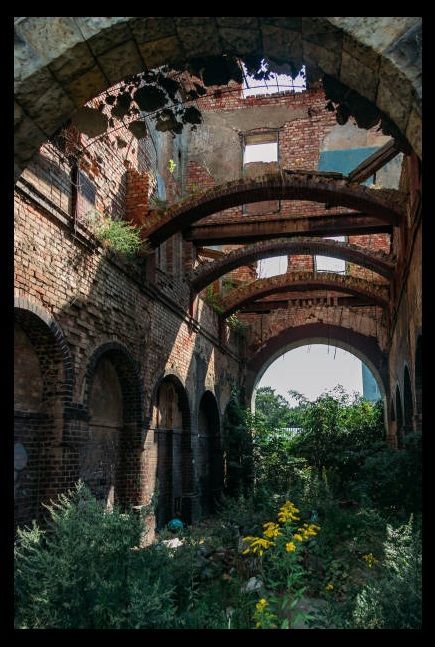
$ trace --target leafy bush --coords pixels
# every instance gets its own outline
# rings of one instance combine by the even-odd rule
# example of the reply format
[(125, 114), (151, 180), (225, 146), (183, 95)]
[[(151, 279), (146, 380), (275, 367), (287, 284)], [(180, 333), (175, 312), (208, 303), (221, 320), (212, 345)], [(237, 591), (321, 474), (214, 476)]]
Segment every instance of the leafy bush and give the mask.
[(165, 554), (155, 549), (138, 550), (143, 527), (142, 518), (132, 513), (123, 513), (115, 508), (112, 512), (107, 511), (92, 496), (86, 487), (79, 483), (73, 491), (47, 506), (50, 519), (46, 530), (42, 530), (35, 524), (30, 528), (18, 530), (18, 538), (15, 549), (15, 567), (16, 627), (23, 628), (117, 628), (127, 627), (144, 628), (167, 627), (173, 625), (176, 609), (173, 600), (173, 590), (165, 575)]
[(385, 558), (380, 571), (379, 577), (367, 584), (357, 596), (353, 617), (355, 628), (384, 629), (415, 629), (421, 627), (421, 595), (422, 591), (421, 554), (421, 543), (420, 534), (413, 529), (413, 519), (411, 515), (409, 522), (395, 529), (391, 526), (387, 526), (387, 539), (384, 545), (385, 549)]
[(96, 231), (97, 238), (116, 252), (130, 256), (138, 252), (142, 245), (142, 240), (140, 234), (140, 228), (127, 222), (115, 220), (106, 217)]

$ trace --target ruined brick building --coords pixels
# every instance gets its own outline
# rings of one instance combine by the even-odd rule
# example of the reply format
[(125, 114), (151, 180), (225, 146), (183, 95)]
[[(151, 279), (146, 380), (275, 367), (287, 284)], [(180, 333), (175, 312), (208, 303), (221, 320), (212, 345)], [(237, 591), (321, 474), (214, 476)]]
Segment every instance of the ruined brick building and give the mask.
[[(15, 520), (21, 525), (40, 515), (41, 503), (82, 478), (107, 504), (147, 505), (158, 487), (157, 527), (177, 512), (190, 523), (213, 511), (215, 497), (224, 487), (226, 472), (224, 422), (233, 387), (241, 391), (248, 406), (263, 371), (285, 350), (317, 341), (345, 348), (361, 359), (374, 375), (384, 400), (386, 437), (399, 448), (406, 432), (421, 430), (421, 121), (420, 18), (73, 18), (16, 18), (15, 355)], [(176, 135), (156, 129), (147, 117), (147, 136), (136, 139), (121, 120), (102, 136), (91, 138), (75, 130), (68, 120), (85, 104), (93, 106), (123, 79), (144, 70), (194, 58), (230, 54), (243, 59), (260, 54), (278, 61), (295, 61), (317, 70), (317, 77), (299, 92), (278, 87), (267, 94), (247, 94), (239, 82), (211, 88), (195, 102), (203, 122)], [(94, 233), (90, 219), (101, 215), (141, 225), (147, 247), (132, 260), (103, 246)], [(351, 118), (345, 119), (327, 108), (325, 79), (340, 82)], [(283, 271), (276, 276), (260, 277), (260, 260), (283, 257)], [(260, 144), (269, 144), (273, 160), (248, 161), (247, 150)], [(358, 128), (360, 104), (376, 112), (377, 124)], [(344, 260), (344, 271), (321, 271), (319, 256)], [(61, 139), (58, 132), (69, 132), (70, 140)]]

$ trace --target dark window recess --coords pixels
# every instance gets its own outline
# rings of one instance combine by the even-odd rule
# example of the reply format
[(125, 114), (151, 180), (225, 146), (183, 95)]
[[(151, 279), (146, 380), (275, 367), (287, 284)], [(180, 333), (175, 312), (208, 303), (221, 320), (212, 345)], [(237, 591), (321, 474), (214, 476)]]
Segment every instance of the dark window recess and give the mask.
[(88, 178), (81, 172), (79, 172), (78, 177), (78, 190), (80, 194), (86, 201), (92, 205), (95, 205), (96, 199), (96, 188), (92, 181)]

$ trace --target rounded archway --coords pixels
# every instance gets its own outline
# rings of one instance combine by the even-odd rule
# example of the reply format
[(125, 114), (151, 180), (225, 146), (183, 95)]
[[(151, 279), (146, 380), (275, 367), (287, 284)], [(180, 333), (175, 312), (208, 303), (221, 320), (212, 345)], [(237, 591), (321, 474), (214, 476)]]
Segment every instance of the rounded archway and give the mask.
[(216, 503), (223, 489), (223, 461), (219, 411), (215, 396), (211, 391), (206, 391), (201, 398), (198, 413), (198, 434), (197, 457), (196, 463), (198, 484), (199, 484), (201, 513), (204, 518), (215, 511)]
[[(290, 61), (301, 66), (303, 62), (318, 69), (355, 91), (386, 114), (410, 142), (416, 152), (420, 155), (421, 91), (420, 56), (421, 18), (357, 18), (298, 17), (294, 18), (192, 17), (159, 18), (147, 17), (21, 17), (15, 19), (16, 143), (18, 169), (22, 169), (42, 141), (51, 135), (77, 108), (109, 86), (139, 71), (193, 58), (229, 54), (241, 57), (262, 54), (279, 62)], [(411, 60), (403, 66), (403, 52), (407, 47), (412, 53)]]
[(139, 370), (131, 355), (123, 345), (116, 342), (109, 342), (99, 347), (93, 354), (89, 362), (85, 378), (85, 405), (88, 415), (88, 434), (78, 448), (79, 476), (88, 486), (95, 496), (110, 508), (115, 504), (125, 506), (137, 503), (139, 497), (141, 473), (140, 464), (142, 417), (142, 401)]
[(14, 483), (15, 521), (16, 525), (28, 524), (42, 515), (41, 503), (56, 495), (62, 486), (61, 459), (64, 428), (64, 405), (71, 397), (72, 378), (69, 353), (58, 325), (40, 306), (21, 298), (14, 311)]
[(152, 416), (152, 428), (154, 432), (154, 443), (157, 450), (156, 469), (156, 477), (158, 496), (156, 519), (157, 528), (162, 528), (173, 516), (180, 516), (184, 522), (190, 522), (192, 517), (192, 469), (191, 426), (190, 408), (185, 388), (175, 375), (167, 375), (159, 383), (156, 392)]

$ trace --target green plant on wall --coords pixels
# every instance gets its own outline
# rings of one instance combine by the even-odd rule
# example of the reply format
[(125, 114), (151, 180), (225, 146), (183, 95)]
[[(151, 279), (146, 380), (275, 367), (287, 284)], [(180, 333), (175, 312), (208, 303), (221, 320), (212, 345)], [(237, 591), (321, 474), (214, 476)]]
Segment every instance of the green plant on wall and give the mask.
[(176, 168), (177, 164), (175, 163), (173, 159), (170, 159), (168, 163), (168, 169), (171, 174), (173, 174)]
[(96, 237), (106, 246), (116, 252), (124, 255), (131, 256), (139, 252), (142, 247), (142, 240), (140, 234), (141, 228), (127, 222), (115, 220), (106, 217), (95, 232)]
[(204, 299), (216, 313), (221, 315), (224, 312), (220, 296), (217, 292), (215, 292), (212, 285), (209, 285), (206, 290), (206, 294)]

